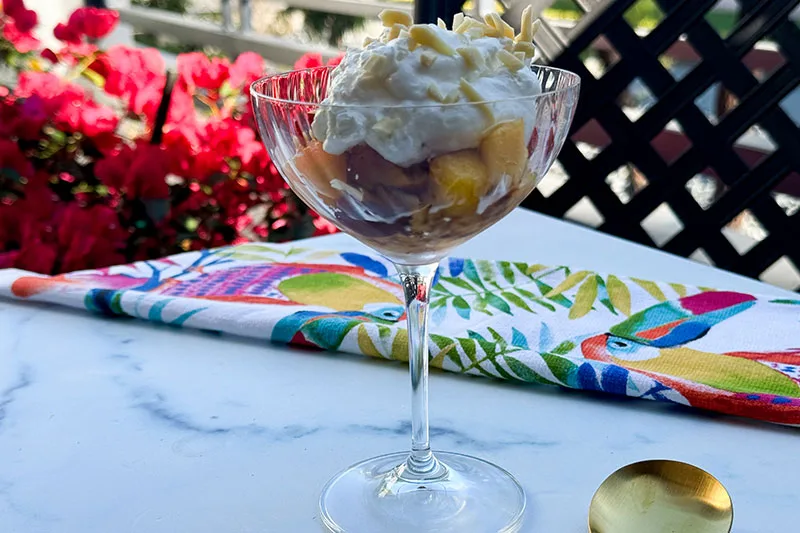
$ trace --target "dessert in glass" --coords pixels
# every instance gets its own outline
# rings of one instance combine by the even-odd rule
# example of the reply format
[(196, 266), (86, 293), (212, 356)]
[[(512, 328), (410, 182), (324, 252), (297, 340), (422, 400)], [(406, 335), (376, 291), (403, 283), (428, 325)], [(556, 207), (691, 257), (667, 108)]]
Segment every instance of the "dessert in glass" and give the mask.
[(337, 68), (323, 67), (268, 76), (251, 85), (252, 100), (262, 137), (273, 161), (298, 197), (339, 228), (391, 260), (397, 267), (406, 299), (411, 385), (411, 451), (372, 458), (345, 469), (327, 484), (320, 499), (321, 520), (332, 531), (379, 533), (383, 531), (445, 532), (517, 531), (525, 508), (525, 492), (509, 472), (488, 462), (458, 453), (431, 451), (428, 422), (428, 294), (439, 261), (456, 247), (501, 219), (525, 198), (549, 169), (565, 140), (577, 103), (580, 81), (574, 73), (532, 64), (535, 51), (532, 38), (537, 26), (529, 8), (524, 11), (519, 35), (494, 12), (480, 21), (458, 13), (451, 24), (416, 24), (403, 12), (387, 10), (379, 15), (385, 28), (377, 40), (367, 39), (362, 48), (348, 51)]

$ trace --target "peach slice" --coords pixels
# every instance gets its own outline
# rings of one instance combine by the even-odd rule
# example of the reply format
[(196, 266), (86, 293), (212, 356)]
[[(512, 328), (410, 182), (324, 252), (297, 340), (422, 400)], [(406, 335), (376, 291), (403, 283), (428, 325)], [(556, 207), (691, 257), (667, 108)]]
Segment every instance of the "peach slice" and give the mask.
[(438, 188), (437, 200), (449, 206), (441, 212), (451, 216), (463, 216), (475, 214), (480, 200), (490, 186), (488, 169), (476, 150), (468, 149), (441, 155), (432, 159), (430, 163), (430, 173)]
[(297, 154), (294, 160), (294, 164), (298, 172), (304, 177), (310, 181), (315, 191), (335, 200), (342, 193), (330, 185), (332, 180), (346, 181), (347, 171), (346, 157), (342, 155), (335, 155), (324, 151), (322, 145), (319, 141), (312, 141)]
[(509, 175), (512, 185), (518, 184), (527, 165), (528, 155), (524, 130), (524, 124), (522, 119), (515, 120), (498, 123), (487, 132), (481, 142), (479, 149), (481, 157), (487, 168), (492, 183), (498, 183), (504, 175)]

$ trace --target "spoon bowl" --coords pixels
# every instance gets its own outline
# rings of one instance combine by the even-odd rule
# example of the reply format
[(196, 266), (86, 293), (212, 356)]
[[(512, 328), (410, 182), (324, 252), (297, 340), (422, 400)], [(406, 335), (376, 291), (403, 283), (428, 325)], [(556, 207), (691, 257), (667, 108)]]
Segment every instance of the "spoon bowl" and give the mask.
[(592, 499), (589, 512), (589, 533), (730, 533), (733, 521), (733, 507), (731, 498), (724, 486), (713, 476), (700, 468), (681, 462), (666, 460), (651, 460), (628, 465), (612, 473), (599, 487)]

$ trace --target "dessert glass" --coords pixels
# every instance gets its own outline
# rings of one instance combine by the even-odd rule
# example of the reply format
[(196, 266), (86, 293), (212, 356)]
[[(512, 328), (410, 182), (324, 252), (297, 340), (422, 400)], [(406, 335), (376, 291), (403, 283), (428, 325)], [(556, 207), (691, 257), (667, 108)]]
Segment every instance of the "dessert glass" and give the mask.
[[(432, 452), (429, 437), (428, 410), (428, 295), (439, 261), (456, 247), (500, 220), (525, 198), (550, 168), (565, 140), (577, 105), (580, 81), (574, 73), (543, 66), (531, 66), (541, 85), (541, 93), (510, 99), (482, 102), (382, 106), (388, 114), (401, 108), (404, 113), (452, 113), (454, 108), (491, 115), (493, 107), (510, 103), (523, 107), (534, 120), (526, 130), (522, 119), (503, 121), (486, 128), (478, 147), (441, 154), (404, 168), (387, 161), (367, 145), (358, 145), (337, 156), (324, 151), (312, 130), (313, 117), (323, 108), (355, 108), (360, 106), (326, 104), (330, 66), (272, 75), (255, 82), (251, 88), (252, 101), (262, 138), (275, 165), (298, 196), (327, 220), (395, 263), (405, 293), (411, 384), (411, 450), (368, 459), (343, 470), (324, 487), (319, 503), (322, 523), (333, 531), (378, 533), (383, 531), (458, 532), (518, 531), (525, 509), (525, 492), (509, 472), (484, 460), (452, 452)], [(439, 136), (454, 134), (443, 119)]]

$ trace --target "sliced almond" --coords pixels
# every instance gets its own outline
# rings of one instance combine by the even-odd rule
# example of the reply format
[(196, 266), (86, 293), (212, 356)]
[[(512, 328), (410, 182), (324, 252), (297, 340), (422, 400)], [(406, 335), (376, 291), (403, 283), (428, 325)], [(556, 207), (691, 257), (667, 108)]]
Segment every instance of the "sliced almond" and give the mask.
[(468, 68), (469, 68), (475, 71), (481, 71), (485, 69), (486, 65), (484, 57), (478, 49), (472, 45), (468, 47), (461, 47), (456, 50), (458, 54), (462, 56)]
[(430, 68), (437, 59), (438, 55), (434, 53), (429, 51), (424, 51), (420, 56), (420, 62), (425, 68)]
[(405, 26), (409, 26), (413, 24), (413, 20), (410, 14), (403, 11), (391, 9), (384, 9), (377, 15), (385, 27), (391, 28), (396, 24), (401, 24)]
[(448, 29), (447, 26), (446, 22), (440, 18), (437, 18), (437, 25), (438, 27), (446, 30)]
[(513, 48), (514, 52), (520, 52), (524, 53), (526, 57), (533, 57), (536, 51), (535, 47), (532, 42), (519, 41), (515, 43)]
[(429, 97), (440, 103), (445, 103), (445, 96), (442, 92), (438, 85), (434, 84), (430, 84), (427, 88), (426, 92)]
[(388, 36), (388, 41), (391, 41), (399, 37), (401, 31), (406, 30), (407, 32), (407, 26), (400, 24), (394, 24), (390, 29)]
[(454, 15), (453, 20), (452, 27), (454, 30), (464, 21), (465, 17), (464, 13), (463, 12), (459, 12)]
[(490, 107), (486, 104), (484, 99), (473, 85), (468, 82), (465, 78), (461, 78), (459, 86), (462, 92), (468, 100), (478, 104), (481, 110), (490, 121), (494, 121), (493, 113)]
[(362, 43), (362, 47), (366, 47), (372, 43), (376, 40), (370, 37), (365, 37)]
[(459, 101), (460, 97), (460, 92), (458, 88), (454, 88), (445, 95), (444, 99), (444, 103), (455, 103)]
[(486, 34), (492, 37), (503, 37), (514, 38), (514, 29), (502, 19), (498, 13), (494, 12), (485, 14), (484, 19), (486, 23), (493, 31)]
[(520, 34), (516, 36), (515, 41), (520, 42), (531, 42), (532, 40), (531, 30), (532, 22), (532, 6), (528, 5), (523, 11), (521, 15)]
[(375, 131), (386, 135), (390, 135), (394, 133), (398, 128), (402, 124), (397, 118), (384, 117), (371, 127)]
[(466, 30), (464, 33), (472, 40), (479, 39), (487, 36), (486, 27), (485, 25), (474, 25)]
[(527, 59), (527, 57), (525, 53), (521, 51), (516, 51), (512, 53), (516, 58), (523, 62)]
[(452, 56), (456, 55), (455, 50), (443, 40), (433, 27), (426, 25), (412, 25), (409, 31), (412, 39), (421, 45), (429, 47), (438, 52), (445, 55)]
[(525, 66), (523, 61), (519, 59), (512, 54), (505, 50), (499, 50), (496, 56), (500, 61), (504, 65), (511, 71), (515, 72), (521, 69)]

